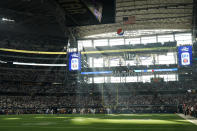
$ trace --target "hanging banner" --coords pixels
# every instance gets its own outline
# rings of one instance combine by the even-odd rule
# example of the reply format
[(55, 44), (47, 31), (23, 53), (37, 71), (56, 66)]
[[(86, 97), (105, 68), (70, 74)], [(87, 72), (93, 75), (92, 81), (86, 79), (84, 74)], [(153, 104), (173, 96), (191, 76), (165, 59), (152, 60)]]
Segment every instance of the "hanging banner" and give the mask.
[(95, 16), (97, 20), (101, 23), (102, 16), (102, 12), (103, 8), (102, 4), (99, 0), (95, 1), (97, 0), (83, 0), (83, 2), (94, 16)]
[(188, 66), (192, 65), (192, 46), (179, 46), (178, 49), (179, 65), (180, 66)]
[(80, 52), (70, 52), (69, 55), (69, 71), (77, 71), (81, 70), (81, 56)]

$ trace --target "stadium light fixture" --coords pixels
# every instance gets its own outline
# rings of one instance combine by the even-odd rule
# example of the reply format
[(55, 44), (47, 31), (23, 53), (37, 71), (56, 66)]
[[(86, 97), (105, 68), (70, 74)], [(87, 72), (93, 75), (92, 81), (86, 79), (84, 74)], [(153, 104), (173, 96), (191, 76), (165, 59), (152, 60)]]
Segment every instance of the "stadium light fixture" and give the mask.
[(4, 61), (0, 60), (0, 63), (6, 63), (8, 62)]
[(1, 21), (6, 22), (15, 22), (15, 20), (3, 17), (2, 16)]

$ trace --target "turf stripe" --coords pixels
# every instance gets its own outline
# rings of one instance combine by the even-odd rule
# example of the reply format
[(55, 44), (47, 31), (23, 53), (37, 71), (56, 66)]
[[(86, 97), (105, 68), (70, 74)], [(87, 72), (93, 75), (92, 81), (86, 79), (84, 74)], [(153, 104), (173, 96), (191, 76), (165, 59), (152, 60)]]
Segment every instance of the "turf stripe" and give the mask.
[[(13, 128), (13, 127), (16, 128), (14, 127), (23, 128), (28, 127), (29, 129), (29, 127), (44, 128), (63, 128), (61, 129), (65, 128), (69, 128), (84, 129), (90, 129), (88, 128), (95, 129), (113, 129), (111, 130), (117, 129), (121, 129), (125, 130), (126, 129), (126, 130), (135, 129), (147, 129), (156, 130), (163, 129), (165, 128), (153, 128), (155, 127), (150, 128), (144, 127), (146, 128), (139, 128), (141, 127), (138, 128), (120, 128), (106, 127), (107, 128), (103, 127), (88, 127), (90, 126), (86, 127), (75, 127), (77, 126), (73, 127), (72, 126), (68, 127), (70, 126), (66, 127), (53, 127), (55, 126), (51, 127), (43, 127), (39, 126), (41, 127), (35, 126), (0, 126), (0, 127)], [(166, 128), (164, 129), (166, 130), (170, 129), (168, 130), (174, 129), (176, 128)]]

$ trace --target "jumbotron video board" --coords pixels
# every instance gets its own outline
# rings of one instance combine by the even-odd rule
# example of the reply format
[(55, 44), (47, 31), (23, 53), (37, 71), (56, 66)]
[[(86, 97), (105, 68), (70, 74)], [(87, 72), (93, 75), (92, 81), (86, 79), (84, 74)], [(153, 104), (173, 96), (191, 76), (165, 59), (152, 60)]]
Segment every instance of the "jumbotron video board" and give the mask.
[(191, 66), (192, 64), (192, 46), (179, 46), (178, 49), (178, 54), (179, 62), (179, 66)]
[(69, 71), (80, 71), (81, 69), (81, 54), (78, 52), (70, 52), (69, 55)]

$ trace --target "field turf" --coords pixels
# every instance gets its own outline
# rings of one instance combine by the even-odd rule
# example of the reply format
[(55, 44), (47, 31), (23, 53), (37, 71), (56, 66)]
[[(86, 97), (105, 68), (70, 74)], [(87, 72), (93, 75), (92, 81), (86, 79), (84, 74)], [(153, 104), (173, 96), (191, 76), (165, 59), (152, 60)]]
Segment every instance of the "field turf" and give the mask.
[(187, 121), (175, 114), (116, 114), (106, 115), (102, 114), (92, 115), (83, 115), (76, 114), (72, 115), (0, 115), (0, 131), (107, 131), (105, 130), (114, 131), (169, 131), (197, 131), (197, 126)]

